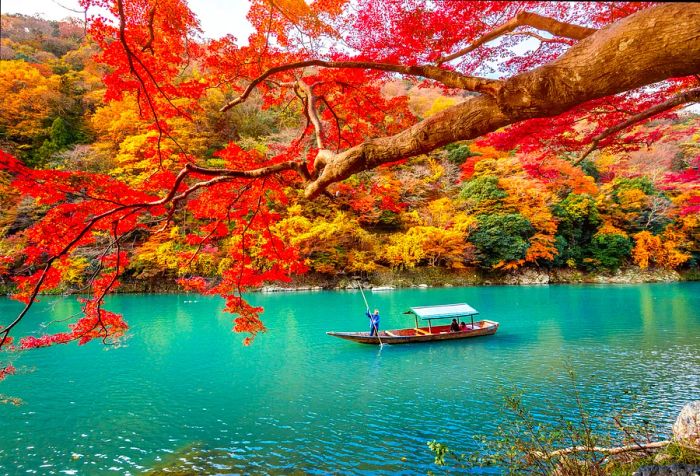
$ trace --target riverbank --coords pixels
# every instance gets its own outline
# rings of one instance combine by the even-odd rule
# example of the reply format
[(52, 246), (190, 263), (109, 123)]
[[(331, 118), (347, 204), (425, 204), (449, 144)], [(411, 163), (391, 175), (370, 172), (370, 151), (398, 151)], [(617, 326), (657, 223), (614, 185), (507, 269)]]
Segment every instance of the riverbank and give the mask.
[(358, 279), (367, 288), (459, 287), (468, 286), (515, 285), (582, 284), (626, 284), (695, 281), (700, 280), (700, 273), (696, 270), (681, 272), (671, 270), (649, 269), (643, 270), (637, 267), (630, 267), (607, 273), (589, 273), (568, 269), (538, 270), (528, 269), (507, 273), (489, 273), (477, 269), (455, 270), (448, 270), (441, 268), (422, 268), (400, 271), (383, 270), (363, 277), (346, 275), (334, 276), (309, 274), (295, 277), (292, 282), (271, 284), (260, 288), (260, 292), (299, 291), (330, 289), (352, 289), (357, 287)]
[[(384, 269), (364, 276), (344, 274), (334, 275), (311, 273), (295, 276), (289, 283), (269, 283), (259, 288), (259, 292), (284, 292), (299, 291), (355, 289), (359, 280), (366, 288), (382, 287), (389, 288), (449, 287), (504, 285), (592, 284), (625, 284), (700, 281), (700, 269), (696, 268), (679, 271), (660, 269), (643, 269), (631, 266), (608, 272), (586, 272), (569, 269), (524, 269), (506, 273), (500, 272), (487, 272), (478, 268), (454, 270), (435, 267), (417, 268), (399, 271)], [(122, 278), (122, 283), (116, 292), (122, 294), (143, 293), (158, 294), (181, 293), (182, 289), (177, 285), (175, 276), (163, 276), (158, 279), (153, 278), (146, 280), (127, 277)], [(10, 283), (0, 283), (0, 295), (9, 295), (14, 291)], [(69, 290), (60, 290), (49, 294), (74, 294)]]

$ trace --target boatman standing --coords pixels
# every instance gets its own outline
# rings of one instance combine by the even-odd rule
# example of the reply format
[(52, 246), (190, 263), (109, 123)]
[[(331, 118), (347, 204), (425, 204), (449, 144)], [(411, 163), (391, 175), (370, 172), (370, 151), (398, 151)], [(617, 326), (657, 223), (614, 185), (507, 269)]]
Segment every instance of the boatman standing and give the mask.
[(370, 331), (369, 336), (373, 336), (378, 334), (379, 325), (380, 323), (380, 319), (379, 310), (375, 309), (373, 315), (368, 308), (366, 314), (370, 321)]

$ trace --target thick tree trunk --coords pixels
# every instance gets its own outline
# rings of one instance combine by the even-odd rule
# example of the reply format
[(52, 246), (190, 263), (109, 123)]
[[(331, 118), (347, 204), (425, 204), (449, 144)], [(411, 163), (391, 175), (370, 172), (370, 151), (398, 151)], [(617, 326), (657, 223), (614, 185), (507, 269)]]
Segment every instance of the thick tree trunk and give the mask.
[(319, 151), (315, 166), (320, 176), (306, 187), (306, 195), (313, 198), (330, 184), (344, 179), (355, 173), (386, 163), (428, 152), (451, 142), (475, 138), (509, 124), (532, 118), (554, 116), (590, 100), (626, 91), (674, 77), (686, 76), (700, 72), (700, 4), (664, 4), (643, 10), (605, 27), (586, 37), (553, 62), (503, 81), (495, 97), (477, 96), (443, 111), (394, 136), (370, 140), (338, 154), (325, 150)]

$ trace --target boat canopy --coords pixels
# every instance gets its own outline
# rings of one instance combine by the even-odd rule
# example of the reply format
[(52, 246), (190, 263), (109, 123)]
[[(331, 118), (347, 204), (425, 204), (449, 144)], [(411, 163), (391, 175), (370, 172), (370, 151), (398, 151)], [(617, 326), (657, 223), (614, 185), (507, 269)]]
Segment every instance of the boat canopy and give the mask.
[(405, 314), (414, 314), (424, 320), (443, 319), (450, 318), (467, 317), (477, 315), (479, 312), (464, 302), (457, 304), (430, 306), (411, 307)]

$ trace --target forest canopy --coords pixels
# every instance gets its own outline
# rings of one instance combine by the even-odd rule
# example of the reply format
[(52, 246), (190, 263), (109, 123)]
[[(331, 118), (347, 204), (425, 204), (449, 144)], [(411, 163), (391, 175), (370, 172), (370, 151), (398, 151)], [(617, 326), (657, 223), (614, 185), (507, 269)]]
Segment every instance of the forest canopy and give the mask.
[[(254, 0), (247, 17), (255, 29), (243, 47), (234, 35), (206, 41), (188, 4), (180, 0), (82, 0), (88, 22), (46, 22), (31, 17), (3, 16), (0, 86), (0, 285), (26, 305), (18, 315), (0, 317), (0, 349), (8, 351), (76, 341), (119, 339), (128, 329), (125, 318), (104, 308), (104, 298), (126, 282), (175, 280), (183, 289), (224, 296), (236, 330), (253, 336), (264, 330), (260, 309), (246, 302), (241, 293), (305, 273), (366, 276), (379, 270), (425, 267), (505, 273), (524, 268), (610, 270), (629, 265), (667, 269), (696, 267), (700, 256), (700, 129), (696, 109), (685, 107), (700, 100), (700, 4), (416, 1)], [(82, 293), (83, 313), (67, 330), (49, 335), (37, 329), (16, 337), (16, 329), (40, 293)], [(10, 353), (2, 353), (0, 379), (13, 371)]]

